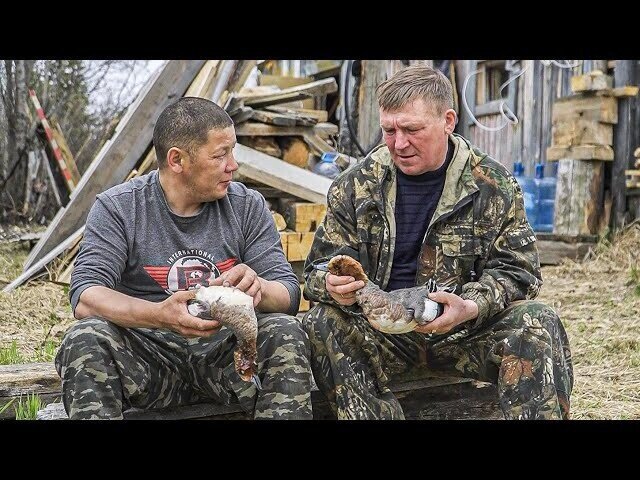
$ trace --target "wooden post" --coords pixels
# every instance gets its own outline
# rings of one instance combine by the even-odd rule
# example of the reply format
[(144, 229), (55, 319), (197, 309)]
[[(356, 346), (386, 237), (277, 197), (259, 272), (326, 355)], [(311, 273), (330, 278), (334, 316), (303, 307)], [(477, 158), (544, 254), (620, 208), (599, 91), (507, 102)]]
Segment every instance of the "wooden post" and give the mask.
[[(635, 112), (636, 102), (634, 98), (620, 97), (618, 105), (618, 123), (614, 130), (614, 159), (612, 167), (611, 183), (612, 201), (612, 220), (614, 229), (621, 228), (627, 221), (626, 188), (624, 171), (630, 168), (633, 158), (633, 152), (637, 145), (637, 135), (635, 123)], [(616, 60), (614, 72), (614, 87), (621, 87), (628, 85), (636, 85), (636, 60)]]
[(585, 160), (561, 159), (558, 167), (554, 219), (554, 234), (564, 235), (596, 234), (598, 231), (602, 208), (604, 168), (604, 162), (597, 160), (593, 161)]
[(360, 80), (360, 85), (358, 97), (358, 119), (357, 134), (359, 143), (363, 149), (371, 149), (378, 138), (380, 133), (379, 116), (379, 108), (375, 93), (376, 87), (387, 78), (387, 61), (383, 60), (362, 60), (362, 68)]

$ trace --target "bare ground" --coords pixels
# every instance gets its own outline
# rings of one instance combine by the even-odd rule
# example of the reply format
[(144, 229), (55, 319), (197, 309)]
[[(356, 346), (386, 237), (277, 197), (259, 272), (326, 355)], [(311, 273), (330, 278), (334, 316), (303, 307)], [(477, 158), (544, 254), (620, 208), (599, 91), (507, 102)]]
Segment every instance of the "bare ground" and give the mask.
[[(559, 266), (542, 268), (544, 283), (539, 299), (554, 307), (565, 324), (571, 343), (574, 364), (575, 382), (572, 398), (572, 415), (574, 419), (640, 419), (640, 268), (637, 263), (640, 252), (640, 225), (633, 224), (610, 243), (604, 241), (599, 244), (589, 259), (581, 263), (567, 262)], [(0, 348), (6, 348), (15, 340), (24, 361), (35, 361), (43, 358), (39, 354), (46, 342), (59, 343), (65, 330), (73, 323), (66, 287), (43, 281), (33, 281), (9, 294), (0, 292)], [(28, 251), (26, 245), (0, 243), (0, 289), (20, 273)]]

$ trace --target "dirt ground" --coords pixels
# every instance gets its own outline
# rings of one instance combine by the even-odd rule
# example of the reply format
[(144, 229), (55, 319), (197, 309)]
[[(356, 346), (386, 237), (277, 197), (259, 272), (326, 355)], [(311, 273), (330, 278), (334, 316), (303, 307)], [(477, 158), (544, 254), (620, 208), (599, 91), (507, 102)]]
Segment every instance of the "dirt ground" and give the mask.
[[(640, 252), (640, 227), (637, 223), (609, 242), (602, 240), (588, 259), (580, 263), (567, 261), (561, 265), (542, 269), (544, 284), (539, 299), (554, 307), (565, 324), (570, 340), (574, 364), (575, 382), (572, 398), (572, 418), (577, 419), (640, 419), (640, 268), (637, 263)], [(9, 294), (0, 292), (0, 349), (8, 348), (15, 339), (22, 362), (43, 360), (42, 351), (47, 343), (58, 345), (66, 328), (74, 321), (70, 310), (67, 287), (41, 281), (33, 281)], [(0, 243), (0, 289), (22, 272), (22, 265), (28, 253), (28, 245), (24, 242)]]

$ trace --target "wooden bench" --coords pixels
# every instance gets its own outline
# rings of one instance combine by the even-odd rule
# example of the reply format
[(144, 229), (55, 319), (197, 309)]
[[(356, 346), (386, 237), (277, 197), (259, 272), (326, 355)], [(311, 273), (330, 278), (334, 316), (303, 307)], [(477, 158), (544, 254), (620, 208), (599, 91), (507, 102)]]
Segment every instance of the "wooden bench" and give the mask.
[[(503, 419), (498, 403), (497, 390), (493, 385), (468, 379), (445, 377), (406, 375), (393, 383), (391, 387), (398, 398), (408, 419)], [(16, 398), (29, 393), (37, 393), (45, 406), (38, 414), (38, 419), (66, 419), (67, 416), (60, 401), (61, 391), (61, 381), (52, 363), (30, 363), (32, 364), (0, 365), (0, 409), (9, 401)], [(134, 409), (127, 410), (124, 414), (125, 419), (164, 420), (203, 419), (246, 419), (251, 418), (236, 405), (224, 405), (213, 403), (202, 403), (188, 406), (146, 410)], [(334, 418), (326, 401), (318, 390), (314, 389), (311, 394), (315, 419), (330, 419)], [(0, 419), (16, 418), (14, 408), (9, 407), (0, 415)]]

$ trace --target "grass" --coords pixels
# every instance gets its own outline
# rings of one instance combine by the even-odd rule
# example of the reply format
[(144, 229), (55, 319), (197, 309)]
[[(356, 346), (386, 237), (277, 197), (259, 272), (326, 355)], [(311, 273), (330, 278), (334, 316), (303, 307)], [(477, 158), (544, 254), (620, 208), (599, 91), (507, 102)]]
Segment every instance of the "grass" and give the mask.
[(636, 223), (607, 242), (601, 242), (588, 260), (583, 263), (567, 261), (558, 266), (543, 268), (544, 284), (539, 299), (554, 307), (565, 325), (570, 342), (574, 366), (575, 383), (572, 395), (572, 417), (578, 419), (640, 419), (640, 321), (640, 298), (638, 294), (640, 281), (640, 227)]
[(8, 347), (0, 347), (0, 365), (4, 365), (24, 363), (24, 359), (18, 349), (17, 343), (14, 339)]
[(1, 414), (6, 410), (14, 403), (15, 399), (16, 398), (13, 398), (10, 400), (1, 407), (0, 408), (0, 414)]
[[(68, 287), (41, 281), (32, 281), (7, 294), (0, 291), (0, 364), (13, 363), (51, 361), (66, 329), (74, 322), (68, 298)], [(2, 281), (11, 281), (22, 272), (22, 266), (28, 254), (28, 250), (24, 243), (17, 242), (12, 244), (0, 243), (0, 290), (6, 282)], [(20, 357), (21, 361), (8, 361)], [(15, 341), (17, 352), (13, 347)]]
[(36, 394), (27, 394), (25, 399), (23, 400), (22, 396), (19, 398), (18, 403), (15, 408), (16, 412), (16, 420), (36, 420), (37, 412), (43, 407), (40, 397)]

